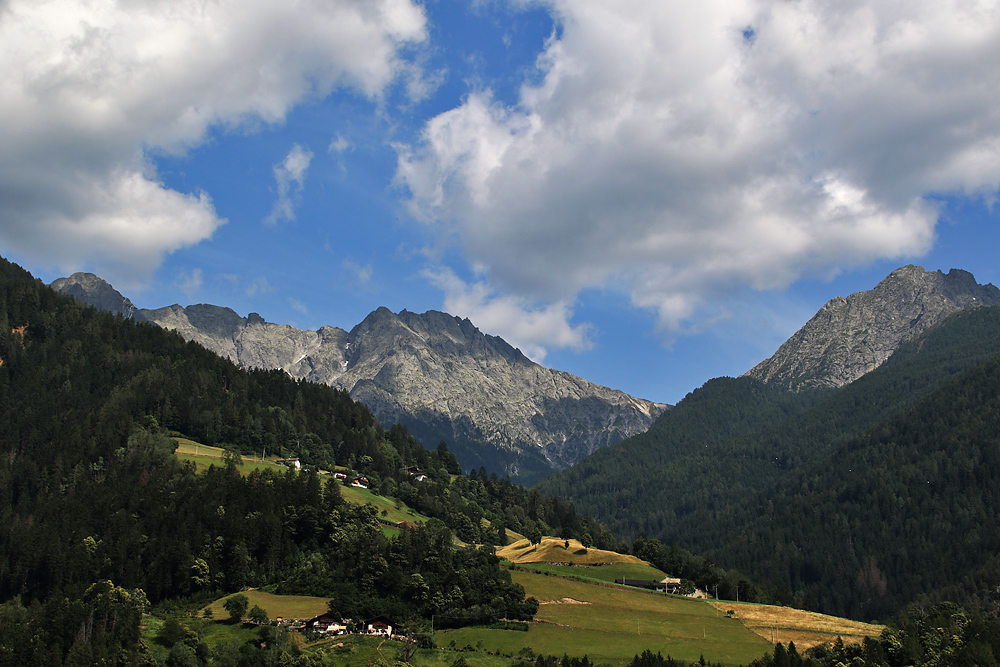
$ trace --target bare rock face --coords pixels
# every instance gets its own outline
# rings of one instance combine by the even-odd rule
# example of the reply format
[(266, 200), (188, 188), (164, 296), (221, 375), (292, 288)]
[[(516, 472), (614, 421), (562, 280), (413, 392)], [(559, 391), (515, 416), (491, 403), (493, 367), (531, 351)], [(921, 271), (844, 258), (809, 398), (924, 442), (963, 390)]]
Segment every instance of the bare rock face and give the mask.
[(137, 310), (133, 303), (118, 292), (109, 284), (94, 274), (78, 272), (67, 278), (61, 278), (54, 281), (50, 286), (57, 291), (76, 298), (100, 309), (120, 314), (127, 318), (134, 316)]
[(325, 326), (316, 331), (305, 331), (286, 325), (268, 323), (255, 312), (244, 318), (228, 308), (203, 304), (185, 307), (175, 305), (154, 310), (140, 310), (139, 314), (146, 320), (167, 329), (175, 330), (187, 340), (192, 340), (246, 368), (283, 369), (295, 378), (330, 384), (343, 373), (347, 332), (342, 329)]
[(481, 440), (496, 449), (528, 453), (539, 451), (552, 469), (564, 468), (603, 447), (645, 430), (667, 406), (640, 399), (534, 363), (502, 339), (481, 333), (470, 321), (432, 310), (421, 315), (403, 311), (397, 315), (381, 307), (350, 332), (347, 369), (335, 384), (344, 388), (388, 421), (408, 422), (412, 415), (428, 413), (427, 420), (447, 424), (450, 432), (442, 436), (446, 441)]
[[(350, 332), (327, 325), (313, 332), (267, 322), (254, 312), (244, 319), (229, 308), (201, 304), (183, 308), (178, 305), (152, 310), (135, 310), (133, 316), (172, 330), (247, 368), (283, 369), (293, 377), (340, 387), (365, 404), (386, 424), (404, 423), (430, 447), (443, 438), (466, 468), (481, 464), (527, 481), (574, 463), (596, 450), (646, 430), (668, 406), (647, 401), (536, 364), (500, 338), (483, 334), (470, 322), (435, 310), (422, 314), (378, 308)], [(52, 285), (92, 305), (113, 304), (112, 287), (92, 274), (77, 274)]]
[(947, 275), (939, 271), (929, 272), (918, 266), (909, 265), (894, 271), (873, 289), (832, 299), (770, 358), (758, 365), (745, 374), (765, 382), (781, 384), (795, 390), (816, 387), (839, 387), (849, 383), (881, 365), (901, 345), (962, 310), (985, 305), (1000, 305), (1000, 290), (991, 284), (979, 285), (971, 273), (953, 268)]

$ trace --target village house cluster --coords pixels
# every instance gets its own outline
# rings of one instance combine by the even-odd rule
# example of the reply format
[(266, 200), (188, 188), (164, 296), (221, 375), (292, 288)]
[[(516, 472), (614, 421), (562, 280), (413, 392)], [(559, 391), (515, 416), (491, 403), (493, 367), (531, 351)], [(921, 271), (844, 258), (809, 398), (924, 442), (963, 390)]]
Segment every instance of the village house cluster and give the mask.
[[(332, 473), (324, 470), (319, 470), (318, 473), (322, 475), (332, 475), (336, 480), (341, 482), (346, 485), (365, 489), (369, 489), (370, 481), (365, 475), (347, 475), (346, 473), (337, 471)], [(309, 467), (303, 464), (299, 458), (286, 458), (282, 459), (278, 459), (274, 462), (279, 465), (285, 466), (297, 471), (308, 471)], [(403, 469), (410, 477), (413, 481), (420, 482), (426, 481), (430, 478), (425, 472), (414, 466), (409, 466)]]
[(356, 622), (352, 619), (345, 619), (330, 613), (325, 613), (310, 619), (289, 619), (277, 618), (276, 623), (292, 631), (339, 635), (350, 634), (362, 634), (389, 637), (395, 636), (399, 626), (390, 619), (384, 616), (378, 616), (364, 621)]

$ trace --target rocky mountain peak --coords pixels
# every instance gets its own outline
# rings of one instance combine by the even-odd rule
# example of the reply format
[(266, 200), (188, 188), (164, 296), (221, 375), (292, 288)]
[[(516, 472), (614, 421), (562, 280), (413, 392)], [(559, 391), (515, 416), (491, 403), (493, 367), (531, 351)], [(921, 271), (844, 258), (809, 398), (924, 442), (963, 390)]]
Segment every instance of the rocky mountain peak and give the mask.
[(67, 294), (104, 310), (120, 314), (126, 317), (133, 317), (137, 309), (132, 302), (117, 291), (108, 283), (93, 273), (77, 272), (68, 277), (61, 278), (53, 282), (51, 287), (57, 291)]
[(964, 309), (986, 305), (1000, 305), (1000, 290), (991, 284), (979, 285), (970, 272), (952, 268), (946, 275), (940, 271), (925, 271), (923, 267), (908, 265), (895, 270), (871, 290), (832, 299), (770, 358), (750, 370), (746, 375), (768, 382), (776, 382), (794, 389), (814, 387), (838, 387), (849, 383), (881, 365), (902, 344)]
[[(444, 438), (465, 468), (482, 465), (527, 481), (573, 463), (597, 449), (643, 431), (669, 406), (646, 401), (537, 364), (500, 338), (482, 333), (471, 321), (438, 311), (394, 313), (384, 306), (375, 310), (349, 332), (327, 325), (313, 332), (267, 322), (256, 312), (244, 318), (228, 308), (199, 303), (186, 308), (176, 305), (154, 310), (135, 311), (134, 316), (168, 328), (245, 367), (282, 368), (293, 377), (338, 386), (366, 404), (386, 424), (402, 422), (429, 447)], [(74, 296), (101, 307), (82, 286)]]

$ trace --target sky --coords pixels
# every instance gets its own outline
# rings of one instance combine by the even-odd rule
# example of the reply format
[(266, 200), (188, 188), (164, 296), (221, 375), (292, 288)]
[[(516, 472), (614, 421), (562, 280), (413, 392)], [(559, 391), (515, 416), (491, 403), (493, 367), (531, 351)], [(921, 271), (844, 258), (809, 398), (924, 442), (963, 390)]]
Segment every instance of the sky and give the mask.
[(94, 271), (143, 308), (210, 302), (308, 330), (332, 324), (349, 330), (375, 308), (449, 311), (512, 343), (538, 362), (652, 400), (674, 403), (712, 377), (741, 374), (768, 356), (831, 298), (870, 288), (900, 265), (969, 270), (982, 283), (1000, 284), (1000, 1), (788, 0), (539, 0), (0, 0), (0, 254), (47, 282), (77, 271)]

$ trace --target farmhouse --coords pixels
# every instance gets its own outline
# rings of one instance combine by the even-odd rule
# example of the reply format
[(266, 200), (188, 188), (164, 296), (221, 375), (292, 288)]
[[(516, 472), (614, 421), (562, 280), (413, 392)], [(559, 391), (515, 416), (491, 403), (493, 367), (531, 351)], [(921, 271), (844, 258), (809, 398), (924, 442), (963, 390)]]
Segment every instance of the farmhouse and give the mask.
[(363, 476), (358, 476), (353, 478), (350, 484), (352, 486), (365, 489), (369, 488), (369, 481), (367, 477)]
[(428, 478), (427, 474), (415, 466), (409, 466), (403, 469), (414, 481), (421, 482), (427, 480)]
[(305, 630), (318, 633), (329, 633), (342, 634), (346, 632), (349, 621), (329, 613), (325, 613), (306, 621), (304, 628)]
[(372, 635), (378, 635), (390, 637), (393, 635), (396, 624), (385, 616), (377, 616), (365, 622), (364, 627), (364, 633)]
[(654, 588), (658, 591), (670, 594), (678, 594), (681, 587), (682, 580), (678, 578), (667, 577), (662, 580), (655, 583)]

